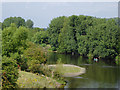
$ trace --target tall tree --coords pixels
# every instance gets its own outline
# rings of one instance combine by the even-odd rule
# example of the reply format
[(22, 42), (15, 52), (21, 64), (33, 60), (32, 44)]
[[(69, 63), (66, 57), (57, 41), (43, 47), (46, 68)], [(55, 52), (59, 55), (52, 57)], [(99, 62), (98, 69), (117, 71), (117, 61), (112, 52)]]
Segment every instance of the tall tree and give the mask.
[(33, 22), (32, 20), (28, 19), (25, 23), (27, 28), (33, 28), (34, 23)]
[(76, 42), (74, 38), (73, 28), (71, 27), (69, 23), (70, 23), (70, 19), (69, 18), (65, 18), (64, 21), (63, 28), (61, 29), (61, 33), (59, 34), (58, 43), (59, 41), (59, 46), (58, 51), (61, 53), (69, 53), (77, 51), (76, 50)]
[(21, 27), (17, 28), (15, 24), (11, 24), (11, 26), (4, 29), (2, 33), (2, 55), (5, 56), (3, 55), (10, 56), (10, 52), (11, 53), (19, 52), (20, 54), (22, 47), (24, 49), (26, 45), (26, 41), (28, 34), (28, 29), (24, 27)]
[(54, 50), (56, 50), (57, 49), (59, 45), (58, 41), (58, 37), (61, 30), (63, 28), (64, 18), (67, 18), (64, 16), (60, 17), (58, 17), (53, 19), (49, 25), (49, 26), (48, 30), (47, 28), (49, 37), (49, 42)]

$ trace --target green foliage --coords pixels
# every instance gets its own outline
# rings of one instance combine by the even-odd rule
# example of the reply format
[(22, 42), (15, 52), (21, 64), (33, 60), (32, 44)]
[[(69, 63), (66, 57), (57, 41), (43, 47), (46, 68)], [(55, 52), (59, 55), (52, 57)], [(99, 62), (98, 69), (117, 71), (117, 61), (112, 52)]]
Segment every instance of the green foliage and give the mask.
[(79, 54), (83, 55), (87, 55), (88, 51), (88, 45), (85, 43), (89, 42), (87, 41), (87, 37), (83, 35), (79, 36), (81, 35), (77, 36), (78, 48), (78, 50)]
[(16, 60), (18, 65), (19, 65), (21, 70), (26, 70), (28, 67), (27, 63), (27, 59), (22, 55), (20, 55), (17, 51), (16, 53), (12, 54), (14, 53), (10, 53), (10, 57), (11, 57), (15, 60)]
[(2, 58), (2, 88), (16, 88), (17, 87), (16, 83), (18, 76), (18, 69), (17, 65), (16, 60), (13, 59), (5, 56)]
[(34, 22), (33, 24), (33, 20), (32, 22), (30, 19), (25, 22), (27, 28), (33, 28)]
[(34, 70), (35, 66), (46, 62), (46, 58), (45, 54), (42, 49), (41, 47), (37, 47), (36, 45), (31, 42), (29, 44), (29, 48), (28, 48), (25, 50), (23, 55), (27, 60), (28, 69), (33, 72), (34, 72)]
[(81, 15), (80, 16), (72, 15), (73, 16), (65, 17), (60, 17), (53, 19), (49, 25), (48, 29), (49, 35), (49, 42), (51, 45), (53, 50), (56, 50), (61, 53), (67, 53), (78, 52), (80, 55), (87, 56), (90, 54), (97, 57), (107, 58), (111, 57), (110, 58), (114, 59), (114, 57), (120, 53), (120, 35), (118, 23), (119, 22), (118, 19), (114, 19), (110, 18), (110, 19), (101, 18), (97, 18), (89, 16), (85, 16)]
[(61, 59), (60, 57), (57, 61), (57, 64), (63, 64)]
[(47, 31), (41, 31), (39, 32), (38, 32), (33, 36), (32, 41), (35, 43), (39, 44), (46, 43), (47, 45), (48, 41), (48, 36)]
[(120, 65), (120, 56), (119, 55), (115, 57), (115, 63), (118, 65)]
[(26, 41), (28, 34), (28, 29), (24, 27), (20, 27), (18, 28), (14, 25), (16, 24), (11, 24), (11, 26), (7, 28), (4, 29), (2, 33), (2, 55), (10, 56), (10, 53), (13, 53), (18, 52), (19, 54), (23, 52), (23, 51), (27, 46), (26, 45)]
[(63, 23), (64, 19), (65, 18), (67, 17), (63, 16), (62, 17), (58, 17), (53, 19), (49, 25), (48, 30), (47, 28), (49, 38), (49, 42), (54, 49), (52, 50), (56, 50), (57, 49), (59, 45), (58, 40), (59, 34), (62, 28), (63, 28), (63, 25), (64, 21)]
[(0, 28), (0, 55), (2, 55), (2, 30)]
[(69, 21), (70, 23), (69, 18), (65, 18), (64, 22), (63, 27), (61, 30), (61, 33), (59, 34), (58, 41), (59, 45), (58, 50), (60, 53), (68, 53), (75, 52), (76, 48), (76, 43), (74, 37), (73, 29), (70, 27), (69, 23)]
[(3, 22), (2, 26), (3, 30), (5, 27), (8, 27), (12, 24), (10, 23), (15, 23), (17, 27), (24, 26), (25, 26), (25, 20), (23, 18), (19, 17), (8, 17), (10, 18), (6, 18)]
[(28, 48), (27, 47), (26, 41), (27, 39), (28, 33), (28, 29), (24, 27), (21, 27), (17, 28), (15, 24), (12, 23), (11, 26), (4, 28), (2, 32), (2, 56), (3, 56), (2, 60), (3, 76), (2, 75), (3, 83), (3, 88), (14, 88), (16, 87), (16, 83), (18, 76), (18, 68), (17, 64), (20, 65), (21, 69), (24, 70), (28, 67), (27, 66), (25, 58), (20, 55), (23, 53), (24, 49)]
[(92, 63), (93, 59), (93, 55), (89, 53), (87, 56), (88, 56), (88, 63)]
[(13, 39), (12, 38), (14, 33), (14, 31), (15, 33), (17, 28), (15, 24), (11, 24), (11, 26), (7, 28), (5, 28), (2, 32), (2, 55), (11, 56), (9, 54), (10, 52), (14, 52), (15, 50), (14, 51)]
[[(99, 56), (104, 58), (109, 57), (114, 57), (117, 53), (117, 49), (116, 49), (118, 34), (118, 29), (116, 25), (114, 20), (110, 20), (106, 21), (103, 20), (102, 24), (100, 21), (100, 24), (92, 26), (91, 28), (91, 26), (86, 29), (86, 35), (82, 35), (78, 34), (77, 36), (78, 44), (78, 51), (81, 55), (82, 54), (86, 55), (90, 53), (94, 55), (92, 56), (97, 56), (97, 57)], [(99, 19), (98, 20), (98, 21), (95, 20), (94, 22), (98, 23)]]
[(2, 29), (2, 22), (0, 22), (0, 29)]
[(45, 47), (47, 45), (44, 43), (39, 46)]

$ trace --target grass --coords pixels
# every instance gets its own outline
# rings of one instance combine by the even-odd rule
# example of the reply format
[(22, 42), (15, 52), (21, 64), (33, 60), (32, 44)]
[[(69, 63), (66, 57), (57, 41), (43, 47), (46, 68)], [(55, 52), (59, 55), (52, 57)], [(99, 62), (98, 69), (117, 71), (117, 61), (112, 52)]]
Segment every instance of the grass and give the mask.
[(43, 87), (50, 88), (55, 88), (58, 87), (56, 88), (60, 87), (61, 84), (56, 81), (55, 79), (42, 75), (38, 75), (28, 72), (23, 71), (19, 71), (19, 77), (17, 81), (18, 86), (21, 88), (45, 88)]
[(63, 74), (68, 73), (76, 73), (80, 72), (80, 68), (72, 66), (63, 66), (63, 64), (59, 64), (55, 66), (57, 67), (53, 69), (57, 70), (59, 73)]
[(76, 67), (72, 67), (68, 66), (67, 68), (66, 66), (61, 68), (61, 72), (66, 73), (75, 73), (80, 72), (80, 69)]

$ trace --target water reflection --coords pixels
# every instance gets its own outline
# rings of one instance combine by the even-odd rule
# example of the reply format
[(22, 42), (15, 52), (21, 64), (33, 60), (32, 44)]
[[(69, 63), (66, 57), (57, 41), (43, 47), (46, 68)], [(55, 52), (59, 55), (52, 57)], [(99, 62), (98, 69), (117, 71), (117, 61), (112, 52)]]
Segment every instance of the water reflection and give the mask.
[(75, 77), (66, 78), (68, 81), (68, 83), (66, 87), (73, 88), (120, 88), (120, 67), (116, 66), (109, 65), (102, 61), (101, 61), (98, 63), (92, 62), (92, 64), (89, 64), (89, 63), (88, 59), (82, 58), (81, 56), (75, 55), (74, 56), (70, 55), (61, 54), (53, 53), (49, 53), (48, 63), (51, 64), (55, 64), (58, 59), (61, 58), (62, 62), (66, 64), (72, 64), (84, 67), (86, 68), (86, 73), (82, 75)]

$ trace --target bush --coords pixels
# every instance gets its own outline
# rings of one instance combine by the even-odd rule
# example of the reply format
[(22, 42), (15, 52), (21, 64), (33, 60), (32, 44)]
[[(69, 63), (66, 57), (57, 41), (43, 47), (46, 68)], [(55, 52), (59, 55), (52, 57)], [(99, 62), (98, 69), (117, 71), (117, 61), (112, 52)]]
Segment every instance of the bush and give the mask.
[(46, 63), (46, 59), (47, 61), (46, 56), (41, 47), (36, 46), (34, 43), (30, 43), (28, 44), (29, 48), (27, 48), (24, 52), (23, 56), (27, 61), (28, 68), (31, 72), (35, 72), (37, 71), (33, 69), (38, 67), (35, 66), (43, 63)]
[(18, 54), (18, 52), (13, 54), (12, 52), (10, 55), (14, 60), (16, 60), (18, 65), (20, 66), (21, 70), (26, 70), (28, 67), (27, 63), (27, 59), (22, 55)]
[(47, 45), (44, 43), (39, 46), (45, 47)]
[(116, 64), (119, 65), (120, 65), (120, 56), (116, 56), (115, 61)]
[(18, 78), (18, 67), (16, 62), (17, 61), (13, 59), (5, 56), (2, 58), (2, 88), (16, 88), (17, 86), (16, 82)]
[(28, 48), (26, 51), (25, 49), (24, 56), (26, 57), (29, 63), (31, 60), (37, 60), (37, 63), (40, 64), (45, 62), (46, 61), (46, 57), (44, 53), (41, 48), (39, 48), (35, 47), (37, 48), (32, 47)]
[(54, 47), (52, 47), (52, 51), (56, 51), (56, 48)]
[(88, 63), (92, 63), (93, 57), (94, 56), (90, 53), (86, 56), (88, 56)]

